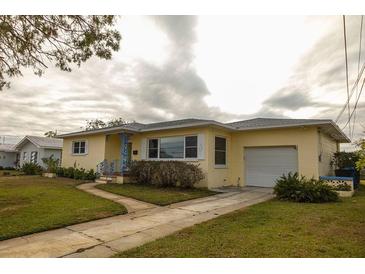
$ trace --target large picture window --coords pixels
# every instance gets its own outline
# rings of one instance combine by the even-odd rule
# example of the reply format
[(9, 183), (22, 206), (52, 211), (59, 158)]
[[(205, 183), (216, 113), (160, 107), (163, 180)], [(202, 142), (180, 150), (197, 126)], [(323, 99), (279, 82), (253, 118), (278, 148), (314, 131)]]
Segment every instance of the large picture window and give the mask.
[(184, 137), (171, 137), (167, 138), (161, 138), (160, 141), (160, 158), (167, 159), (173, 159), (184, 158)]
[(226, 164), (226, 138), (220, 137), (215, 137), (215, 165), (225, 166)]
[(183, 158), (189, 159), (193, 159), (197, 158), (197, 150), (198, 144), (197, 136), (180, 136), (176, 137), (167, 137), (151, 139), (148, 140), (148, 158), (153, 159), (185, 159)]
[(72, 150), (73, 154), (74, 154), (78, 155), (77, 154), (81, 155), (82, 154), (86, 154), (86, 141), (74, 141), (73, 143)]

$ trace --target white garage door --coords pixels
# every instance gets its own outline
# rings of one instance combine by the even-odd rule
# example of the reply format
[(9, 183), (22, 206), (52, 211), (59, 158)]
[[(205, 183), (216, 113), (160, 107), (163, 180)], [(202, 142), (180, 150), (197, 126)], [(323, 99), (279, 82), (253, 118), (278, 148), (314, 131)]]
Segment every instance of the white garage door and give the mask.
[(247, 185), (252, 186), (269, 187), (273, 187), (277, 178), (284, 174), (291, 172), (296, 172), (298, 164), (297, 161), (297, 151), (295, 147), (263, 147), (257, 148), (245, 148), (246, 181)]

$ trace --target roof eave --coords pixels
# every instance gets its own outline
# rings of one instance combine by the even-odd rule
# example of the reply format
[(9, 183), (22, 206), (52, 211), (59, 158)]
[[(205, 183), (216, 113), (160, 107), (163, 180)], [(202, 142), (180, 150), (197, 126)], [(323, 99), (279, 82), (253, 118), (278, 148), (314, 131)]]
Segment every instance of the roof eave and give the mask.
[(101, 133), (106, 133), (104, 134), (111, 133), (123, 132), (132, 133), (136, 133), (139, 131), (121, 127), (118, 127), (116, 128), (100, 129), (96, 130), (92, 130), (76, 132), (57, 135), (56, 138), (63, 138), (80, 136), (89, 135), (93, 135)]

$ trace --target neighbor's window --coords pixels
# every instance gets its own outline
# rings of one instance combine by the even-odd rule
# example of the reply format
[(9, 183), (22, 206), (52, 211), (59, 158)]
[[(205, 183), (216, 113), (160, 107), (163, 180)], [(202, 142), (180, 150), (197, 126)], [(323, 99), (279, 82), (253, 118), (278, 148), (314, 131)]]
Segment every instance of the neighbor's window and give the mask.
[(160, 158), (170, 159), (179, 158), (184, 158), (184, 137), (170, 137), (166, 138), (161, 138), (160, 141)]
[(197, 136), (186, 136), (185, 139), (185, 158), (197, 158), (197, 150), (198, 140)]
[(85, 154), (86, 152), (86, 142), (84, 141), (74, 141), (73, 144), (72, 150), (73, 154)]
[(158, 158), (158, 146), (159, 140), (157, 139), (149, 139), (148, 148), (148, 157), (151, 158)]
[(219, 137), (215, 137), (215, 165), (226, 165), (226, 138)]
[(37, 159), (38, 153), (37, 151), (32, 151), (30, 155), (31, 155), (30, 160), (30, 162), (36, 164), (37, 163)]
[(23, 161), (26, 161), (27, 159), (27, 152), (23, 152)]

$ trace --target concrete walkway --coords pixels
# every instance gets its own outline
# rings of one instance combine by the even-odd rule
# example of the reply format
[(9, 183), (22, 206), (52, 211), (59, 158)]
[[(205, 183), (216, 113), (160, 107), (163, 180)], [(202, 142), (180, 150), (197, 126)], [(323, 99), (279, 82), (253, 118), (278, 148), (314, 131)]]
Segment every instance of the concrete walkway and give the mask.
[(271, 189), (248, 187), (238, 191), (226, 192), (212, 196), (178, 203), (165, 207), (159, 207), (135, 200), (108, 193), (94, 188), (95, 184), (79, 185), (83, 190), (126, 205), (132, 212), (125, 215), (121, 215), (84, 223), (12, 239), (0, 241), (0, 257), (109, 257), (118, 252), (126, 250), (168, 235), (187, 227), (209, 220), (238, 209), (271, 199), (273, 197)]
[(156, 205), (137, 200), (115, 194), (95, 188), (96, 184), (97, 185), (101, 183), (85, 183), (87, 184), (82, 184), (77, 186), (78, 189), (82, 190), (97, 196), (114, 201), (115, 202), (123, 205), (127, 208), (128, 212), (129, 213), (133, 213), (142, 210), (144, 210), (158, 207)]

